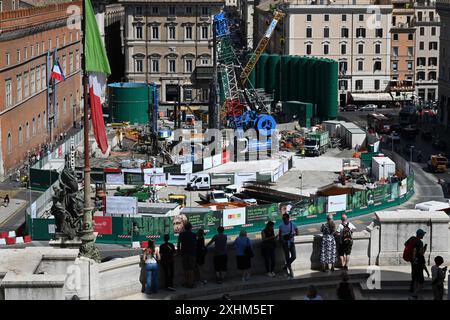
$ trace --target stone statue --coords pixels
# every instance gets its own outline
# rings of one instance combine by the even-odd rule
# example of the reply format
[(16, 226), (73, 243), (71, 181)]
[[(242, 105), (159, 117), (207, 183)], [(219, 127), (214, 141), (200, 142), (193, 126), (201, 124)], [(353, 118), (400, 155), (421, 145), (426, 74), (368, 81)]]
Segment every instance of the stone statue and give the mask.
[(77, 180), (73, 172), (69, 168), (64, 168), (59, 177), (59, 186), (54, 187), (53, 205), (51, 209), (51, 213), (55, 217), (56, 231), (57, 238), (60, 237), (66, 237), (72, 241), (82, 230), (83, 212), (84, 199), (83, 201), (83, 191), (79, 190)]

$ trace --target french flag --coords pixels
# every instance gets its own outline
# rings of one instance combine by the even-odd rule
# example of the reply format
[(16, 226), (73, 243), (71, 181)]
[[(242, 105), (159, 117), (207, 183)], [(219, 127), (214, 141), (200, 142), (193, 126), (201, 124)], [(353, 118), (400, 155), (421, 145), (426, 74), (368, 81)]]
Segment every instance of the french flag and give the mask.
[(61, 81), (65, 80), (65, 76), (64, 75), (61, 67), (60, 66), (59, 61), (55, 60), (52, 70), (51, 74), (51, 78), (56, 80)]

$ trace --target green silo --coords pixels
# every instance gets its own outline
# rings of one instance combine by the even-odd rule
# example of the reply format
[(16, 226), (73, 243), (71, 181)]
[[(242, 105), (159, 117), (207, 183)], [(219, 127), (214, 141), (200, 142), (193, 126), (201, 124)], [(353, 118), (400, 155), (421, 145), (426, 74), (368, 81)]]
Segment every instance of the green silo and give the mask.
[(288, 55), (283, 55), (281, 58), (281, 68), (280, 66), (281, 74), (281, 86), (280, 91), (281, 97), (280, 101), (285, 101), (289, 100), (288, 95), (289, 97), (289, 82), (291, 71), (290, 64), (293, 57)]
[(328, 92), (327, 99), (327, 103), (325, 111), (325, 115), (326, 119), (337, 119), (338, 99), (338, 62), (334, 60), (330, 60), (327, 65), (328, 65), (327, 72)]
[(306, 79), (307, 81), (305, 68), (306, 64), (306, 58), (302, 56), (303, 57), (299, 57), (299, 61), (297, 66), (295, 70), (297, 75), (296, 79), (297, 93), (297, 100), (301, 101), (305, 101), (306, 91)]
[[(270, 94), (275, 93), (276, 88), (279, 88), (279, 85), (277, 85), (279, 82), (279, 70), (280, 56), (277, 54), (270, 54), (268, 57), (266, 67), (266, 84), (265, 91)], [(279, 100), (275, 98), (275, 101)]]
[(314, 69), (315, 59), (310, 57), (306, 59), (306, 72), (307, 76), (306, 83), (306, 94), (304, 100), (306, 102), (310, 102), (314, 104), (314, 84), (315, 86), (314, 79), (315, 81), (314, 73)]
[(296, 84), (297, 80), (297, 74), (296, 70), (297, 70), (299, 64), (300, 58), (299, 56), (295, 56), (291, 58), (290, 67), (290, 71), (291, 69), (289, 80), (289, 92), (288, 96), (289, 100), (293, 101), (298, 100), (298, 92)]
[(257, 71), (256, 74), (256, 87), (259, 88), (263, 88), (265, 89), (267, 85), (266, 78), (266, 71), (268, 58), (268, 54), (263, 53), (260, 57), (256, 66)]
[(132, 124), (145, 124), (149, 122), (149, 110), (150, 88), (146, 83), (134, 83), (129, 82), (125, 83), (113, 83), (108, 85), (109, 121), (112, 122), (121, 122), (128, 121)]
[(319, 118), (323, 119), (325, 114), (326, 105), (328, 88), (327, 83), (326, 76), (326, 72), (327, 64), (326, 59), (320, 58), (316, 60), (315, 69), (315, 76), (316, 74), (315, 82), (315, 95), (314, 102), (317, 106), (317, 114)]

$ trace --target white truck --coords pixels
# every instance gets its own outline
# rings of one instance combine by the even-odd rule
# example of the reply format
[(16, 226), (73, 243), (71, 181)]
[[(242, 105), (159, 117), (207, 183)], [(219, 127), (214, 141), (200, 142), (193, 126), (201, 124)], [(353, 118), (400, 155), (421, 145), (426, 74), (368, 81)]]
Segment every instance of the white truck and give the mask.
[(229, 175), (214, 175), (199, 173), (200, 174), (195, 174), (191, 176), (191, 180), (187, 185), (187, 189), (195, 191), (198, 190), (209, 190), (214, 188), (219, 189), (223, 188), (233, 183), (233, 176)]
[(209, 203), (225, 203), (229, 202), (228, 198), (223, 191), (218, 190), (214, 190), (209, 192), (205, 195), (199, 193), (199, 198), (203, 201)]

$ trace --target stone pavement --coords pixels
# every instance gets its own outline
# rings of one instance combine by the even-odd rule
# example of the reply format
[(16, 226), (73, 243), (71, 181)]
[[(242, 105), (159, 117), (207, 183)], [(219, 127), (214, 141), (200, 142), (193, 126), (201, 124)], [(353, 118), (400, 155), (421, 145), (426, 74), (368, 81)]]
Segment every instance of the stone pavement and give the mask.
[[(230, 279), (221, 284), (210, 282), (204, 285), (199, 283), (194, 289), (179, 287), (175, 293), (162, 289), (156, 294), (148, 295), (141, 293), (137, 293), (119, 298), (117, 300), (184, 300), (188, 299), (203, 300), (220, 300), (223, 295), (227, 294), (233, 299), (271, 299), (276, 300), (280, 299), (291, 298), (296, 295), (299, 299), (303, 299), (304, 295), (298, 296), (299, 291), (305, 291), (309, 285), (313, 284), (317, 287), (319, 292), (334, 292), (326, 295), (330, 299), (336, 299), (334, 295), (336, 287), (341, 280), (342, 271), (338, 269), (334, 272), (324, 272), (309, 270), (297, 270), (293, 279), (286, 278), (283, 274), (279, 274), (274, 278), (270, 278), (264, 275), (253, 275), (248, 282), (243, 282), (239, 279)], [(350, 280), (354, 285), (357, 299), (374, 299), (378, 300), (387, 299), (408, 299), (409, 295), (408, 290), (410, 278), (410, 266), (386, 266), (380, 267), (380, 290), (373, 290), (366, 285), (369, 274), (368, 266), (351, 266), (347, 273)], [(426, 279), (424, 294), (424, 299), (430, 299), (430, 280)], [(447, 294), (447, 285), (445, 290)]]
[(0, 231), (4, 225), (6, 225), (10, 217), (15, 215), (16, 212), (19, 211), (23, 210), (26, 206), (28, 202), (25, 200), (18, 199), (14, 198), (13, 198), (9, 200), (11, 201), (10, 202), (8, 207), (4, 206), (3, 201), (1, 201), (0, 210)]

